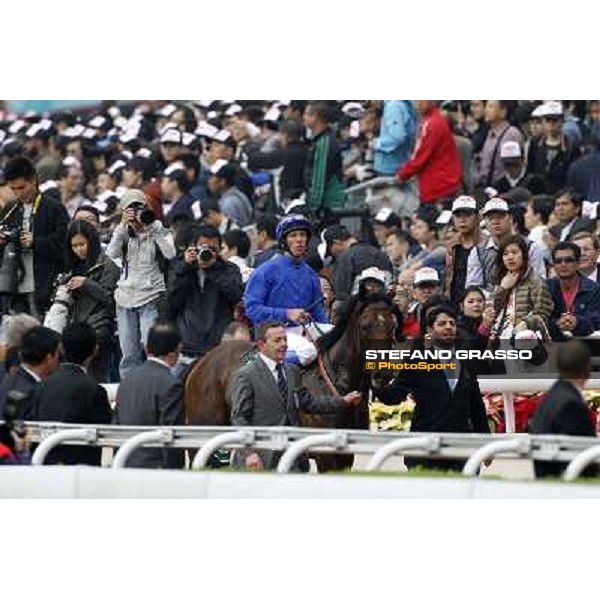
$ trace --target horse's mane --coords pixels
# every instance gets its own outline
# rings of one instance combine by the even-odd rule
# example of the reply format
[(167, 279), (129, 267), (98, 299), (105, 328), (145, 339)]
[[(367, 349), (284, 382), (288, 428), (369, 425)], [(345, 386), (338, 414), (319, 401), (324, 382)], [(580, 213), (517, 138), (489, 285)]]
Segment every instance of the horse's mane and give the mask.
[(327, 352), (337, 343), (352, 325), (353, 320), (368, 306), (374, 303), (384, 303), (391, 308), (398, 321), (397, 336), (401, 335), (403, 322), (402, 313), (389, 296), (382, 293), (375, 293), (373, 294), (352, 296), (339, 315), (338, 320), (333, 329), (325, 334), (316, 341), (319, 352)]

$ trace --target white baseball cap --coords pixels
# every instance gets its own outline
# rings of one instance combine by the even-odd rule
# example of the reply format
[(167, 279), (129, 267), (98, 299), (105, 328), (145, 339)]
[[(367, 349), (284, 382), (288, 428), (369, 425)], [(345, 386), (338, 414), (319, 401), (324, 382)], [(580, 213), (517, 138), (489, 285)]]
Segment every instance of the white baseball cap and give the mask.
[(455, 199), (452, 205), (452, 213), (456, 212), (460, 210), (464, 210), (477, 211), (477, 204), (475, 199), (470, 196), (462, 195)]
[(508, 213), (509, 211), (508, 203), (504, 200), (496, 197), (491, 199), (486, 203), (482, 212), (482, 215), (486, 216), (485, 215), (491, 212), (504, 212)]
[(439, 285), (440, 279), (439, 274), (434, 268), (424, 267), (416, 271), (413, 284), (416, 286), (425, 283), (438, 283)]
[(502, 145), (500, 151), (500, 158), (505, 159), (522, 158), (522, 153), (521, 148), (518, 142), (512, 141), (505, 141)]
[(563, 116), (563, 110), (562, 103), (557, 101), (549, 101), (544, 104), (543, 116), (546, 117), (551, 116), (555, 117), (559, 116)]

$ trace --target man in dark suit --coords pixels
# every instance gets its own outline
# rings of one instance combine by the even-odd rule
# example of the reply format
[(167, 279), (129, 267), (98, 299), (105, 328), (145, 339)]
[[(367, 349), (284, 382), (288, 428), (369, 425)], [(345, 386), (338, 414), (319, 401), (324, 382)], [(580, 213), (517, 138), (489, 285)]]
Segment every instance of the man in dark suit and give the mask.
[[(258, 328), (258, 356), (250, 363), (242, 367), (234, 374), (231, 386), (231, 421), (234, 426), (300, 426), (299, 411), (311, 413), (332, 413), (359, 403), (361, 397), (359, 392), (352, 392), (343, 397), (314, 397), (302, 386), (299, 368), (284, 362), (287, 350), (287, 335), (285, 327), (280, 323), (266, 320)], [(235, 452), (233, 462), (236, 466), (254, 469), (275, 469), (281, 454), (273, 451), (251, 451)], [(301, 470), (307, 470), (308, 464), (305, 458), (300, 466)]]
[[(12, 310), (18, 307), (25, 312), (42, 315), (46, 312), (50, 305), (54, 280), (63, 268), (67, 227), (69, 222), (68, 212), (57, 197), (57, 188), (49, 189), (43, 192), (39, 189), (35, 167), (26, 157), (15, 157), (5, 165), (4, 176), (7, 183), (18, 200), (6, 204), (0, 212), (0, 223), (5, 231), (18, 233), (18, 239), (14, 240), (9, 236), (0, 234), (0, 257), (2, 266), (4, 298)], [(8, 245), (13, 247), (13, 252), (4, 252)], [(16, 262), (7, 260), (12, 256), (19, 257)]]
[[(416, 404), (410, 431), (422, 432), (490, 433), (485, 408), (477, 379), (469, 363), (452, 358), (444, 369), (430, 371), (408, 370), (399, 371), (400, 375), (384, 388), (381, 384), (375, 394), (384, 402), (396, 404), (402, 402), (411, 391)], [(454, 355), (456, 338), (456, 312), (450, 304), (436, 304), (426, 312), (425, 317), (428, 335), (432, 342), (434, 350), (450, 350)], [(405, 463), (409, 468), (418, 466), (442, 470), (463, 470), (464, 460), (447, 460), (406, 458)], [(438, 363), (443, 361), (429, 361)]]
[[(177, 364), (181, 343), (181, 337), (175, 324), (158, 322), (150, 329), (146, 349), (148, 359), (144, 364), (133, 369), (120, 383), (117, 394), (115, 413), (115, 422), (122, 425), (149, 426), (172, 426), (184, 424), (183, 383), (172, 374), (171, 369)], [(131, 455), (126, 467), (141, 468), (161, 468), (178, 469), (184, 467), (184, 452), (179, 449), (151, 448), (140, 448)]]
[(595, 232), (595, 224), (592, 220), (581, 217), (581, 213), (583, 201), (583, 197), (573, 190), (568, 189), (560, 191), (556, 194), (554, 202), (554, 214), (558, 220), (558, 225), (549, 229), (550, 233), (559, 241), (571, 241), (576, 234), (582, 231)]
[[(596, 437), (596, 430), (589, 411), (580, 392), (589, 377), (591, 370), (590, 349), (581, 340), (572, 340), (558, 345), (557, 362), (559, 378), (550, 390), (547, 397), (538, 407), (529, 424), (529, 433)], [(560, 477), (568, 464), (562, 462), (538, 461), (534, 462), (535, 477)], [(598, 470), (594, 465), (584, 471), (584, 476), (597, 476)]]
[[(86, 372), (97, 350), (97, 339), (94, 330), (86, 323), (72, 323), (65, 328), (62, 335), (62, 344), (64, 360), (58, 371), (39, 384), (33, 394), (34, 420), (52, 422), (102, 424), (111, 424), (112, 414), (106, 391)], [(72, 445), (54, 447), (46, 459), (45, 464), (84, 464), (101, 466), (101, 448)]]
[(15, 374), (6, 374), (0, 385), (0, 416), (4, 411), (7, 397), (11, 392), (15, 392), (19, 395), (17, 411), (13, 418), (21, 420), (30, 420), (34, 418), (33, 410), (32, 395), (37, 384), (47, 377), (58, 368), (59, 360), (59, 354), (58, 350), (60, 338), (56, 332), (41, 326), (35, 326), (27, 331), (22, 338), (20, 352), (21, 362)]

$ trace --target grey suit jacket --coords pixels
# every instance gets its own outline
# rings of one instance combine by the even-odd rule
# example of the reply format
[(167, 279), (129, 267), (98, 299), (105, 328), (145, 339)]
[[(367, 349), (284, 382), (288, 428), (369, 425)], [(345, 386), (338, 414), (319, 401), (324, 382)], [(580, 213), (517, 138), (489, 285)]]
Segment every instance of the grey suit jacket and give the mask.
[[(183, 385), (171, 372), (169, 368), (149, 359), (147, 362), (131, 371), (120, 384), (117, 393), (115, 413), (115, 423), (123, 425), (133, 425), (166, 426), (185, 424), (183, 396)], [(182, 468), (184, 464), (184, 452), (179, 449), (151, 448), (142, 448), (135, 451), (128, 460), (127, 467), (142, 468)]]
[[(299, 411), (310, 413), (332, 413), (343, 409), (347, 406), (341, 397), (314, 397), (301, 385), (301, 374), (296, 366), (288, 364), (283, 365), (288, 385), (288, 396), (284, 399), (272, 373), (263, 360), (258, 356), (253, 361), (237, 370), (234, 375), (231, 386), (231, 420), (233, 425), (244, 426), (300, 426)], [(279, 453), (261, 450), (260, 455), (265, 468), (275, 468), (279, 457)], [(245, 453), (237, 453), (233, 463), (241, 467), (240, 460), (245, 457)]]

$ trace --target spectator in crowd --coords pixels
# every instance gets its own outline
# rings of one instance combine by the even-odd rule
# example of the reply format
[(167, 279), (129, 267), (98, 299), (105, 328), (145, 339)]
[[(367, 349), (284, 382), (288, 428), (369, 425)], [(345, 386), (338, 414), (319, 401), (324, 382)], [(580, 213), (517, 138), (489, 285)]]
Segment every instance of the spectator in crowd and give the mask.
[(581, 217), (581, 211), (583, 202), (583, 198), (573, 190), (565, 189), (556, 194), (554, 200), (554, 214), (558, 222), (558, 224), (550, 229), (550, 233), (560, 241), (570, 241), (574, 235), (582, 231), (594, 232), (595, 228), (594, 222), (589, 219)]
[[(591, 359), (589, 347), (580, 340), (572, 340), (558, 346), (557, 363), (559, 378), (554, 384), (546, 397), (538, 407), (529, 424), (529, 433), (534, 434), (569, 435), (588, 437), (596, 437), (596, 430), (581, 392), (591, 373)], [(536, 478), (549, 477), (560, 477), (567, 466), (566, 462), (534, 460), (534, 469)], [(584, 476), (597, 476), (597, 466), (590, 466), (584, 472)]]
[(17, 412), (14, 416), (17, 419), (31, 419), (34, 414), (32, 399), (32, 394), (36, 385), (58, 368), (59, 360), (59, 336), (52, 330), (39, 326), (34, 326), (23, 335), (20, 350), (21, 362), (15, 374), (6, 374), (0, 385), (0, 415), (3, 412), (8, 394), (12, 392), (17, 392), (22, 395)]
[[(17, 200), (6, 204), (0, 212), (0, 257), (2, 264), (0, 282), (4, 282), (4, 287), (0, 287), (4, 301), (3, 314), (10, 310), (14, 312), (27, 312), (36, 316), (43, 316), (49, 306), (52, 293), (52, 285), (56, 277), (63, 269), (66, 230), (69, 218), (65, 208), (49, 194), (43, 194), (38, 188), (35, 170), (31, 162), (24, 157), (15, 157), (6, 164), (4, 170), (4, 178)], [(13, 239), (6, 235), (7, 231), (15, 232)], [(6, 251), (11, 246), (12, 252)]]
[(383, 113), (380, 128), (380, 134), (374, 141), (374, 170), (378, 176), (394, 176), (399, 169), (409, 160), (412, 153), (417, 130), (418, 116), (412, 101), (402, 100), (386, 100), (383, 104)]
[(244, 285), (254, 270), (248, 266), (248, 257), (250, 252), (251, 242), (249, 236), (242, 230), (237, 230), (226, 232), (222, 238), (222, 246), (221, 255), (224, 260), (236, 265), (240, 271)]
[(591, 135), (592, 149), (590, 153), (582, 156), (573, 161), (569, 166), (566, 179), (566, 185), (574, 190), (584, 198), (590, 201), (596, 202), (600, 201), (600, 121), (592, 126)]
[(178, 161), (182, 151), (182, 133), (177, 127), (169, 127), (160, 135), (160, 152), (163, 165), (165, 168)]
[(253, 210), (250, 201), (243, 192), (235, 186), (236, 171), (233, 165), (229, 164), (224, 164), (217, 169), (209, 179), (208, 185), (211, 192), (214, 196), (219, 198), (219, 204), (221, 212), (237, 223), (242, 227), (249, 225), (252, 221), (252, 216)]
[[(548, 322), (554, 306), (551, 294), (544, 280), (539, 277), (529, 263), (530, 257), (526, 242), (520, 235), (511, 235), (504, 240), (499, 250), (495, 267), (498, 274), (495, 280), (499, 282), (493, 289), (493, 307), (497, 316), (490, 336), (509, 340), (514, 333), (529, 330), (539, 333), (548, 341)], [(509, 363), (514, 366), (515, 360)]]
[(480, 243), (482, 239), (479, 223), (476, 200), (468, 196), (461, 196), (453, 202), (452, 209), (453, 223), (458, 235), (456, 242), (449, 247), (446, 254), (444, 291), (453, 303), (458, 304), (464, 293), (469, 255), (472, 249)]
[(509, 123), (508, 116), (509, 105), (507, 101), (495, 100), (487, 100), (485, 107), (485, 119), (489, 129), (481, 152), (479, 169), (475, 179), (475, 185), (485, 187), (489, 186), (503, 177), (505, 172), (500, 153), (503, 142), (511, 141), (517, 143), (521, 149), (525, 146), (521, 132)]
[(403, 266), (399, 281), (405, 284), (410, 284), (416, 271), (423, 267), (430, 267), (436, 269), (441, 277), (443, 274), (446, 254), (446, 250), (443, 244), (439, 239), (439, 226), (437, 222), (440, 215), (438, 210), (433, 205), (421, 205), (411, 218), (410, 233), (420, 248)]
[(88, 367), (89, 373), (100, 382), (109, 382), (109, 366), (115, 330), (115, 306), (114, 295), (120, 275), (120, 270), (113, 261), (102, 252), (98, 231), (86, 221), (76, 220), (70, 226), (67, 233), (67, 254), (66, 265), (70, 278), (66, 284), (72, 300), (68, 320), (72, 323), (80, 322), (89, 324), (95, 332), (98, 347)]
[(98, 231), (100, 230), (100, 214), (98, 209), (94, 205), (90, 204), (84, 204), (77, 209), (74, 213), (72, 221), (76, 221), (80, 220), (88, 222), (91, 225)]
[(550, 278), (547, 283), (552, 295), (554, 306), (550, 321), (551, 332), (553, 339), (563, 341), (570, 336), (585, 337), (600, 328), (600, 287), (595, 283), (580, 274), (578, 268), (581, 256), (581, 249), (573, 242), (559, 242), (552, 250), (552, 259), (556, 277)]
[(329, 125), (331, 113), (330, 107), (324, 102), (310, 102), (307, 106), (303, 117), (305, 125), (311, 133), (311, 141), (306, 160), (305, 183), (305, 189), (307, 193), (307, 203), (315, 213), (344, 205), (344, 193), (342, 185), (342, 159), (335, 133)]
[[(300, 372), (298, 368), (285, 362), (287, 350), (287, 332), (282, 322), (264, 321), (258, 329), (258, 355), (253, 361), (235, 372), (231, 388), (231, 421), (234, 426), (300, 426), (299, 411), (310, 413), (331, 413), (341, 411), (360, 402), (360, 392), (351, 392), (343, 397), (313, 397), (300, 383)], [(276, 452), (250, 450), (237, 452), (234, 456), (234, 465), (254, 470), (275, 468), (282, 454)], [(308, 459), (303, 457), (297, 466), (297, 470), (308, 471)]]
[(256, 234), (255, 243), (258, 251), (254, 257), (254, 268), (258, 267), (280, 253), (276, 238), (276, 231), (278, 220), (274, 215), (260, 215), (256, 221)]
[(504, 171), (504, 175), (499, 179), (492, 183), (495, 190), (501, 195), (518, 186), (527, 186), (526, 175), (527, 168), (522, 148), (517, 142), (506, 141), (502, 143), (500, 150), (500, 156)]
[(583, 231), (576, 234), (572, 237), (572, 241), (579, 247), (581, 254), (579, 265), (579, 272), (582, 276), (587, 278), (596, 283), (600, 283), (600, 263), (598, 262), (600, 257), (600, 241), (597, 236), (586, 231)]
[(200, 218), (201, 214), (200, 201), (190, 194), (191, 185), (182, 162), (171, 163), (164, 171), (161, 183), (161, 188), (164, 210), (167, 216), (168, 222), (172, 224), (175, 220), (180, 219), (192, 221)]
[[(157, 426), (161, 427), (183, 425), (185, 420), (183, 383), (170, 372), (177, 363), (181, 342), (179, 332), (173, 324), (158, 322), (150, 328), (146, 347), (147, 359), (145, 363), (135, 368), (123, 379), (118, 388), (115, 411), (115, 422), (120, 425), (141, 426)], [(184, 465), (184, 452), (178, 449), (156, 448), (141, 448), (134, 451), (125, 466), (132, 468), (156, 468), (181, 469)]]
[[(467, 267), (466, 286), (477, 285), (490, 292), (500, 282), (496, 278), (496, 267), (500, 253), (500, 248), (513, 234), (513, 227), (510, 216), (507, 202), (500, 198), (493, 198), (486, 203), (482, 212), (490, 237), (475, 246), (475, 252), (470, 252)], [(526, 245), (528, 256), (527, 264), (531, 267), (536, 276), (542, 278), (546, 278), (546, 268), (543, 255), (543, 250), (537, 243), (529, 241)]]
[(378, 211), (373, 220), (373, 230), (379, 246), (382, 250), (385, 249), (387, 237), (392, 233), (402, 229), (402, 221), (399, 216), (389, 208), (385, 207)]
[(577, 156), (577, 150), (568, 137), (563, 134), (563, 109), (560, 102), (548, 102), (544, 111), (543, 122), (544, 134), (540, 139), (530, 145), (528, 160), (528, 173), (538, 175), (544, 179), (547, 194), (554, 194), (565, 187), (567, 174), (570, 165)]
[(220, 207), (219, 201), (215, 198), (207, 198), (201, 201), (201, 210), (203, 218), (203, 223), (216, 229), (217, 229), (220, 235), (224, 235), (227, 231), (239, 229), (239, 224), (227, 216)]
[(21, 313), (16, 315), (4, 315), (0, 328), (0, 383), (7, 373), (11, 373), (11, 368), (15, 371), (20, 363), (19, 351), (24, 333), (33, 327), (40, 325), (39, 321), (33, 317), (25, 313)]
[[(93, 328), (87, 323), (80, 322), (67, 325), (62, 335), (63, 362), (57, 372), (50, 375), (37, 386), (33, 394), (34, 420), (69, 423), (109, 424), (113, 418), (106, 391), (87, 373), (97, 348), (97, 339)], [(50, 451), (45, 461), (46, 464), (84, 464), (101, 466), (101, 448), (81, 446), (59, 446)]]
[(548, 249), (547, 239), (549, 219), (554, 209), (554, 201), (551, 196), (543, 195), (532, 196), (528, 203), (527, 208), (524, 216), (525, 220), (525, 226), (529, 232), (528, 236), (528, 240), (536, 243), (546, 250)]
[(486, 344), (492, 326), (496, 317), (494, 309), (492, 305), (488, 304), (484, 293), (482, 289), (476, 286), (470, 286), (465, 289), (460, 304), (460, 312), (457, 318), (457, 327), (459, 332), (463, 338), (473, 338), (477, 340), (483, 340)]
[(459, 190), (461, 182), (462, 169), (456, 145), (447, 121), (441, 113), (436, 103), (429, 100), (420, 100), (415, 103), (422, 120), (421, 120), (414, 152), (410, 160), (403, 165), (397, 173), (397, 177), (402, 184), (417, 175), (421, 202), (426, 203), (434, 202), (440, 204), (454, 196)]
[(241, 300), (243, 293), (242, 277), (239, 269), (235, 264), (225, 261), (220, 255), (221, 239), (218, 231), (209, 226), (190, 225), (183, 229), (177, 241), (178, 247), (182, 248), (180, 256), (174, 260), (169, 272), (168, 303), (171, 318), (178, 326), (182, 339), (182, 347), (177, 371), (181, 372), (197, 358), (219, 343), (224, 331), (233, 319), (235, 305)]
[(469, 105), (469, 109), (471, 121), (471, 135), (472, 149), (474, 156), (478, 157), (483, 148), (488, 133), (489, 127), (485, 118), (485, 100), (472, 100)]
[(409, 338), (419, 337), (421, 332), (421, 318), (423, 311), (422, 309), (427, 305), (435, 298), (440, 296), (441, 290), (441, 282), (439, 274), (436, 270), (428, 267), (423, 267), (416, 271), (413, 284), (413, 300), (410, 304), (406, 304), (405, 316), (403, 330), (404, 335)]
[(112, 260), (121, 259), (123, 263), (123, 271), (115, 293), (119, 334), (122, 356), (120, 371), (122, 377), (134, 367), (142, 363), (144, 358), (144, 348), (150, 328), (159, 316), (166, 293), (163, 261), (172, 259), (175, 254), (174, 242), (171, 234), (155, 217), (152, 211), (148, 209), (146, 198), (142, 190), (130, 189), (125, 192), (121, 201), (122, 221), (115, 229), (106, 253)]
[(78, 162), (74, 161), (63, 161), (63, 165), (60, 169), (59, 174), (62, 203), (71, 218), (77, 208), (89, 201), (82, 193), (84, 185), (84, 178), (82, 170)]
[[(416, 370), (404, 370), (387, 386), (380, 384), (376, 394), (383, 402), (396, 404), (404, 400), (410, 392), (415, 401), (416, 408), (411, 424), (411, 432), (433, 432), (490, 433), (484, 404), (477, 379), (470, 366), (467, 362), (455, 358), (456, 340), (457, 333), (456, 324), (457, 315), (453, 307), (446, 304), (437, 304), (428, 310), (425, 317), (427, 330), (433, 349), (451, 351), (453, 355), (452, 361), (445, 361), (447, 366), (443, 369), (426, 372), (420, 372)], [(431, 469), (461, 471), (465, 461), (459, 460), (405, 458), (404, 462), (409, 468), (424, 467)]]
[(279, 129), (281, 148), (267, 152), (259, 150), (248, 155), (248, 168), (253, 171), (277, 169), (282, 168), (280, 179), (281, 200), (296, 198), (304, 191), (304, 173), (306, 168), (307, 146), (304, 140), (304, 129), (300, 120), (291, 119), (282, 122)]
[(386, 239), (385, 247), (385, 251), (392, 265), (393, 271), (393, 277), (394, 281), (397, 281), (399, 273), (409, 257), (411, 250), (411, 239), (409, 234), (403, 230), (398, 230), (389, 234)]
[(342, 225), (332, 225), (326, 229), (323, 235), (329, 253), (335, 258), (333, 280), (333, 287), (336, 300), (344, 302), (349, 299), (356, 278), (367, 268), (376, 267), (392, 274), (393, 268), (389, 259), (384, 252), (365, 242), (359, 240), (354, 236)]

